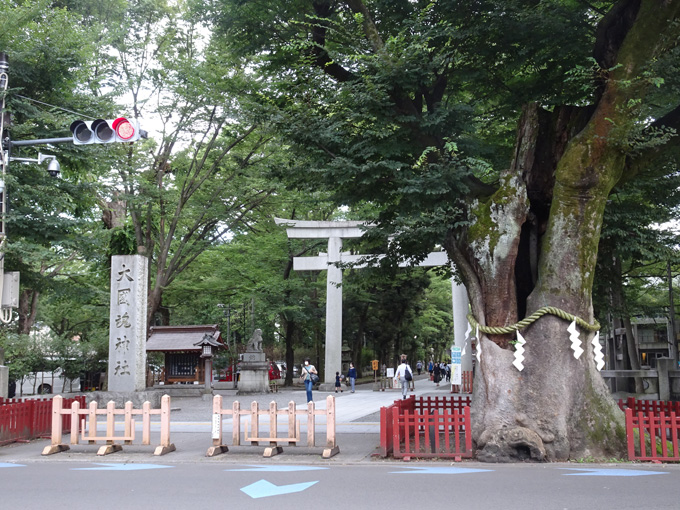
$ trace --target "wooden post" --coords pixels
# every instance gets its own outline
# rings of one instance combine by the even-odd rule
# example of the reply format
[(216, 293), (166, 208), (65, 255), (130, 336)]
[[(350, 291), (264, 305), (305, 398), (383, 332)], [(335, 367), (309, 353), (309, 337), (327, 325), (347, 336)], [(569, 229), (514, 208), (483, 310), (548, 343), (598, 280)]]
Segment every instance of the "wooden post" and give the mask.
[(213, 415), (212, 432), (213, 446), (221, 446), (222, 444), (223, 431), (222, 430), (222, 403), (223, 399), (221, 395), (215, 395), (213, 399)]
[[(294, 401), (290, 401), (288, 405), (288, 437), (290, 438), (295, 437), (300, 439), (297, 433), (300, 428), (296, 426), (299, 422), (296, 415), (296, 407)], [(295, 442), (289, 442), (287, 445), (296, 444)]]
[(311, 447), (315, 446), (315, 406), (313, 401), (309, 401), (307, 407), (307, 446)]
[(213, 398), (212, 431), (212, 446), (206, 451), (206, 456), (211, 457), (229, 451), (227, 446), (223, 444), (222, 417), (222, 402), (223, 400), (221, 395), (215, 395)]
[(235, 447), (240, 445), (240, 421), (241, 417), (240, 410), (240, 404), (238, 401), (234, 401), (232, 408), (232, 443)]
[[(255, 437), (255, 438), (259, 437), (259, 407), (257, 402), (253, 401), (251, 404), (251, 430), (250, 437)], [(251, 445), (257, 445), (260, 443), (257, 441), (251, 441)]]
[[(88, 408), (88, 436), (94, 438), (97, 434), (97, 408), (98, 406), (96, 401), (91, 401)], [(89, 441), (89, 444), (93, 444), (95, 443), (94, 439)]]
[(71, 412), (70, 435), (70, 440), (71, 444), (78, 444), (79, 429), (80, 419), (80, 402), (74, 401), (71, 406)]
[(42, 455), (48, 455), (69, 450), (69, 446), (62, 443), (62, 411), (63, 397), (58, 395), (53, 398), (52, 405), (51, 443), (51, 445), (47, 446), (43, 450)]
[[(106, 409), (106, 440), (107, 444), (100, 447), (97, 453), (98, 456), (108, 455), (122, 450), (122, 445), (114, 443), (113, 437), (115, 437), (115, 401), (108, 401)], [(95, 432), (96, 434), (96, 415), (95, 417)]]
[[(277, 405), (275, 401), (271, 401), (269, 408), (269, 438), (277, 438)], [(276, 444), (276, 441), (271, 441), (270, 444)]]
[(278, 412), (276, 401), (271, 401), (269, 408), (269, 430), (270, 446), (265, 449), (263, 456), (266, 457), (271, 457), (275, 455), (279, 454), (283, 452), (283, 448), (280, 446), (278, 446), (276, 441), (271, 441), (271, 439), (277, 438), (277, 410)]
[(326, 398), (326, 447), (322, 454), (322, 458), (329, 458), (339, 453), (339, 448), (336, 443), (336, 420), (335, 397), (331, 395)]
[[(115, 435), (115, 401), (108, 401), (106, 408), (106, 436), (111, 437)], [(107, 440), (107, 444), (113, 444), (113, 440)]]
[(150, 445), (150, 417), (151, 405), (149, 401), (144, 401), (142, 408), (142, 445)]
[(154, 455), (159, 456), (176, 450), (175, 445), (170, 442), (170, 413), (171, 409), (170, 404), (170, 395), (164, 395), (161, 400), (161, 421), (160, 440), (160, 444), (155, 450)]
[[(134, 438), (134, 421), (132, 418), (132, 414), (133, 402), (129, 401), (125, 403), (124, 414), (124, 436)], [(132, 444), (132, 439), (128, 440), (125, 440), (125, 444), (128, 445)]]

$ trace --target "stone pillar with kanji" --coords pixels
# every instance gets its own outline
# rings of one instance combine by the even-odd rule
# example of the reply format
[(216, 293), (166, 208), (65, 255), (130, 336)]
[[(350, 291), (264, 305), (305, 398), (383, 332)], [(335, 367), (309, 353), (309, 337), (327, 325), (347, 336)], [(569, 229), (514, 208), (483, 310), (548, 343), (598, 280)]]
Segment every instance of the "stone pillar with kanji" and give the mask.
[(117, 255), (112, 257), (111, 266), (111, 290), (108, 380), (108, 391), (123, 392), (143, 391), (146, 386), (146, 321), (147, 299), (148, 258), (140, 255)]

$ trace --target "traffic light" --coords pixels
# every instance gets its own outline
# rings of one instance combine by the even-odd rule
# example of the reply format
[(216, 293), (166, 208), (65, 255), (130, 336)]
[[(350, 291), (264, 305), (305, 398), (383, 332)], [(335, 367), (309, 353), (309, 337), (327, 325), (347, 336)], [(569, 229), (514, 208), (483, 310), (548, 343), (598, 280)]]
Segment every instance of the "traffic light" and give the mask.
[(124, 117), (120, 117), (112, 120), (97, 119), (93, 121), (88, 121), (78, 120), (73, 122), (70, 127), (73, 137), (73, 141), (74, 145), (112, 143), (117, 142), (133, 142), (147, 137), (147, 132), (141, 129), (137, 119), (128, 119)]

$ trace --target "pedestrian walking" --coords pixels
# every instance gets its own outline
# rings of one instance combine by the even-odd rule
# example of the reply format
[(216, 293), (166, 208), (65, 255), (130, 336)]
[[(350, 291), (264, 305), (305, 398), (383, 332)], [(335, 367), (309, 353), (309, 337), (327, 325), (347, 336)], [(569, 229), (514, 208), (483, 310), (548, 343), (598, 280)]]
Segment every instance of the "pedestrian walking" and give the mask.
[(418, 361), (416, 365), (416, 369), (419, 376), (421, 375), (422, 366), (423, 366), (421, 361)]
[(356, 368), (355, 368), (353, 363), (350, 363), (350, 367), (349, 369), (348, 376), (350, 381), (351, 389), (351, 393), (355, 393), (355, 384), (357, 376)]
[(304, 359), (304, 364), (302, 368), (300, 377), (303, 381), (306, 389), (307, 401), (308, 403), (313, 401), (313, 397), (312, 392), (314, 381), (313, 374), (316, 375), (316, 380), (318, 380), (318, 373), (314, 365), (311, 365), (309, 358)]
[(428, 370), (430, 378), (430, 380), (433, 380), (433, 367), (434, 365), (432, 360), (430, 360), (428, 366)]
[(413, 380), (412, 371), (410, 367), (407, 362), (407, 358), (405, 354), (401, 354), (401, 363), (398, 367), (395, 374), (394, 379), (395, 381), (399, 380), (401, 384), (402, 390), (402, 398), (406, 400), (406, 396), (408, 389), (409, 382)]
[(441, 370), (440, 365), (439, 363), (435, 363), (433, 369), (433, 379), (437, 387), (438, 386), (441, 379)]

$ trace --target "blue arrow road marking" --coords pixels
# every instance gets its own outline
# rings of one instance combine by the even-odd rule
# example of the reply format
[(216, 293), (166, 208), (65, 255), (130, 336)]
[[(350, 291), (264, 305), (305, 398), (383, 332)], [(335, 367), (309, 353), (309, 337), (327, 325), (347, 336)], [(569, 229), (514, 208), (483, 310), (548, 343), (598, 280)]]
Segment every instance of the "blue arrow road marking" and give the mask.
[(494, 470), (468, 468), (450, 467), (411, 467), (407, 468), (403, 468), (411, 471), (402, 471), (390, 472), (390, 474), (462, 474), (484, 472), (490, 472)]
[(154, 464), (110, 464), (96, 463), (94, 464), (100, 467), (82, 468), (72, 468), (72, 470), (99, 470), (122, 471), (148, 470), (153, 469), (171, 468), (175, 466), (169, 466)]
[(25, 467), (25, 465), (8, 463), (0, 463), (0, 468), (4, 468), (19, 467)]
[(322, 467), (305, 466), (287, 465), (259, 466), (254, 465), (247, 465), (251, 467), (239, 469), (228, 469), (224, 471), (252, 472), (295, 472), (300, 471), (323, 470), (330, 468)]
[(649, 471), (625, 469), (598, 469), (576, 468), (561, 468), (559, 469), (578, 471), (583, 471), (585, 472), (571, 473), (565, 473), (564, 476), (606, 476), (625, 477), (644, 476), (655, 475), (670, 474), (666, 472)]
[(318, 482), (318, 481), (309, 482), (277, 486), (265, 480), (259, 480), (259, 481), (240, 489), (240, 490), (254, 499), (300, 492), (305, 490)]

